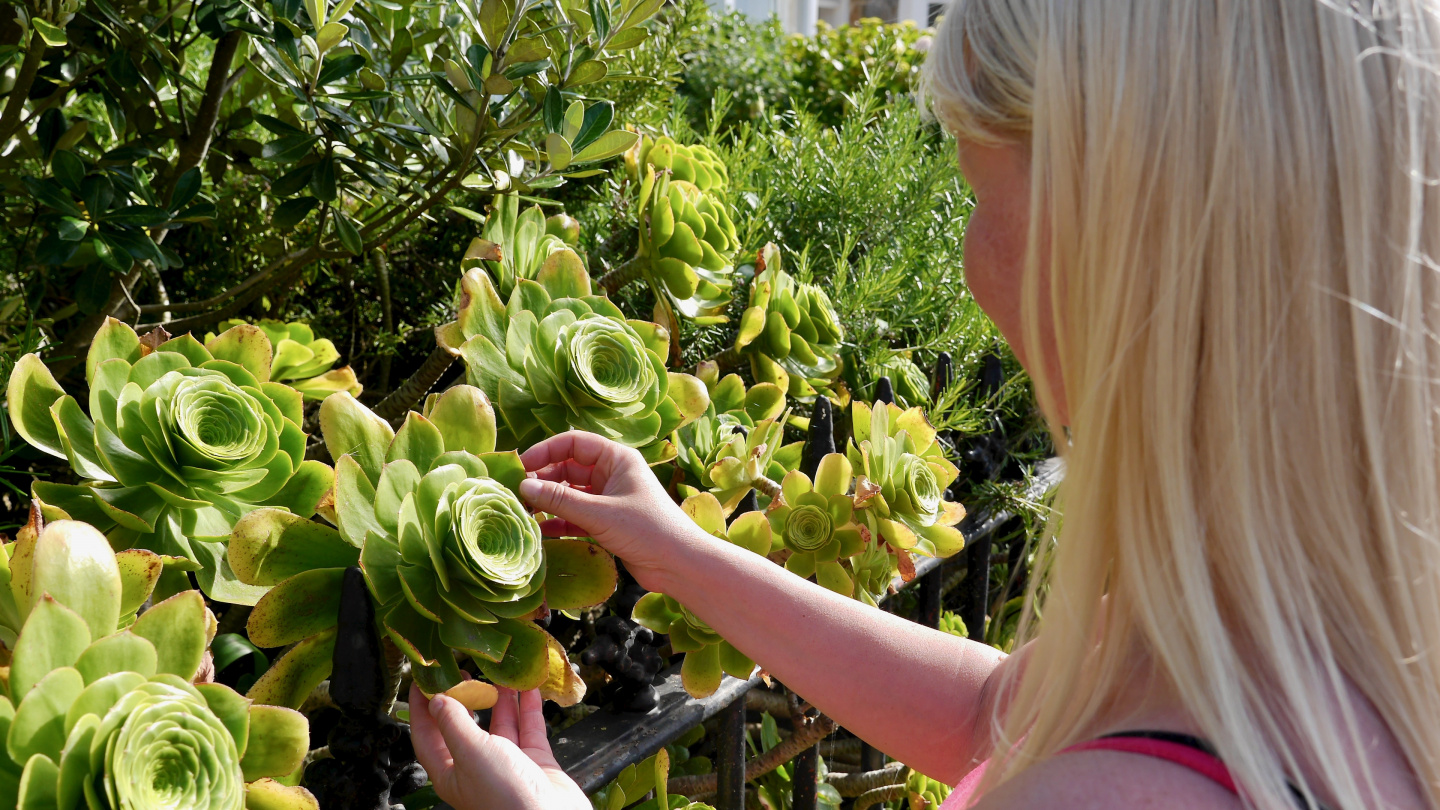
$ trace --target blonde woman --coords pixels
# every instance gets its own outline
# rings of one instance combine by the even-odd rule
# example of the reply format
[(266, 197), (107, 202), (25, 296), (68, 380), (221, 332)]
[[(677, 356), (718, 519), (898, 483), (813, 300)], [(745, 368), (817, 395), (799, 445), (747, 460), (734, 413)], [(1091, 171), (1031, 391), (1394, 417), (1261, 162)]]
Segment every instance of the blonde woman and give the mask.
[[(623, 558), (644, 586), (672, 595), (813, 704), (891, 756), (961, 787), (947, 808), (1440, 809), (1440, 197), (1440, 3), (1435, 0), (961, 0), (948, 11), (927, 63), (930, 106), (959, 140), (960, 163), (978, 198), (965, 245), (968, 284), (1027, 364), (1068, 463), (1058, 550), (1046, 563), (1045, 622), (1012, 658), (857, 605), (703, 535), (666, 497), (637, 454), (582, 433), (557, 436), (526, 453), (530, 505), (569, 521)], [(414, 696), (416, 747), (443, 797), (464, 808), (584, 808), (584, 799), (549, 757), (535, 696), (506, 696), (487, 735), (452, 701)]]

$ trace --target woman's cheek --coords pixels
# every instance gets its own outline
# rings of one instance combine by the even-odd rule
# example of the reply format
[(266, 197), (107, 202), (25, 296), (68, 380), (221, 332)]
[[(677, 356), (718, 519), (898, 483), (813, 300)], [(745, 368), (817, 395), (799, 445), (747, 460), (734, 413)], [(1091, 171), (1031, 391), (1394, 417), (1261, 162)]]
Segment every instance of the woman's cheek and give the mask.
[(1014, 250), (1009, 250), (1003, 237), (1005, 229), (993, 227), (985, 208), (976, 208), (967, 226), (964, 248), (966, 282), (976, 301), (1000, 330), (1019, 359), (1024, 363), (1021, 320), (1021, 269)]

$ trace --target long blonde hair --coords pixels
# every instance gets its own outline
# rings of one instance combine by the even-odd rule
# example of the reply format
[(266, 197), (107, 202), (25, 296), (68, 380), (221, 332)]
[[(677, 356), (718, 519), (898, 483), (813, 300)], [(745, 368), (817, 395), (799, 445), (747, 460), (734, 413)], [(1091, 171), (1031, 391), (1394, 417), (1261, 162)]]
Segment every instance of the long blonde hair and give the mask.
[(1117, 704), (1133, 651), (1146, 652), (1232, 770), (1252, 807), (1295, 810), (1284, 779), (1346, 808), (1376, 807), (1380, 792), (1345, 693), (1349, 677), (1393, 731), (1430, 807), (1440, 808), (1440, 274), (1440, 3), (1435, 0), (957, 0), (946, 14), (927, 66), (926, 94), (937, 117), (959, 136), (977, 140), (1029, 139), (1033, 151), (1030, 254), (1023, 282), (1027, 344), (1039, 347), (1042, 266), (1054, 281), (1053, 318), (1071, 419), (1061, 536), (1047, 560), (1044, 624), (997, 731), (998, 779), (1098, 732), (1107, 708)]

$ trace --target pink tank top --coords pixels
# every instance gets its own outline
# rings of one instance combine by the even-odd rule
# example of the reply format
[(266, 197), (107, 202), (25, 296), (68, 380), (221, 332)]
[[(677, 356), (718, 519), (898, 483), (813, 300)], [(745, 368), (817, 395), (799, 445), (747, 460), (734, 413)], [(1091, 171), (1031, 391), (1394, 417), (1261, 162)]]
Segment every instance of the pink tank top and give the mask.
[[(1203, 741), (1189, 736), (1159, 732), (1127, 732), (1093, 740), (1070, 747), (1060, 753), (1069, 753), (1096, 750), (1118, 751), (1161, 759), (1190, 769), (1212, 780), (1230, 792), (1237, 793), (1236, 785), (1228, 769)], [(977, 798), (975, 794), (986, 770), (989, 761), (981, 764), (964, 777), (941, 806), (941, 810), (967, 810)]]

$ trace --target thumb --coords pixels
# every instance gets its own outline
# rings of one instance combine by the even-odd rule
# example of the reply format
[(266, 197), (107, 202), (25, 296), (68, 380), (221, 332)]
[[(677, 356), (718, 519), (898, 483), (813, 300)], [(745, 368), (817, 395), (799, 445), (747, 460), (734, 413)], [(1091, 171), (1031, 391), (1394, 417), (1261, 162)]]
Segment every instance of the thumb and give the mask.
[(595, 497), (589, 494), (581, 492), (559, 483), (532, 478), (526, 478), (520, 482), (519, 488), (521, 496), (531, 508), (552, 514), (580, 527), (585, 526), (583, 519), (595, 505)]
[(475, 722), (470, 713), (458, 700), (442, 695), (437, 695), (430, 699), (429, 712), (440, 732), (453, 759), (460, 760), (463, 753), (475, 754), (487, 735)]

